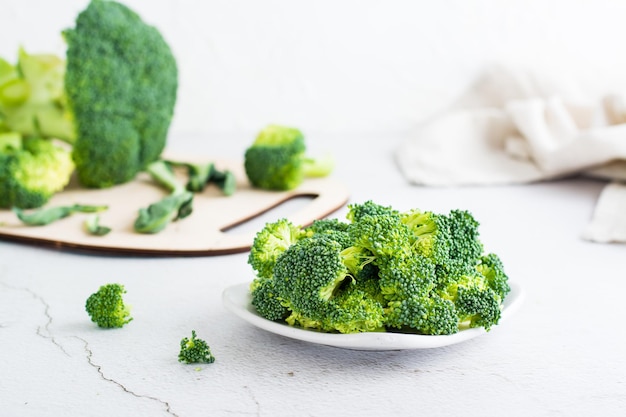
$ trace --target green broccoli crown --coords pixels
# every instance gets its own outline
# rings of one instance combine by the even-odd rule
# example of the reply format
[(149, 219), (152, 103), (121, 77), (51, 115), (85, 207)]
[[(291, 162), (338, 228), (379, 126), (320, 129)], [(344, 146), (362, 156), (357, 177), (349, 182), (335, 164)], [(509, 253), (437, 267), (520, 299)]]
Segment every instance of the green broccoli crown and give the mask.
[(427, 258), (416, 256), (392, 256), (384, 259), (380, 258), (376, 260), (379, 270), (380, 285), (381, 291), (386, 300), (393, 301), (414, 297), (421, 298), (427, 296), (434, 287), (435, 275), (435, 265)]
[(483, 245), (479, 238), (479, 224), (470, 212), (459, 210), (451, 210), (448, 216), (448, 222), (450, 229), (450, 233), (453, 238), (450, 242), (450, 258), (455, 259), (473, 261), (477, 261), (483, 251)]
[(451, 301), (455, 304), (461, 324), (466, 324), (470, 327), (483, 327), (488, 330), (492, 325), (497, 324), (501, 316), (501, 299), (490, 287), (485, 277), (477, 273), (474, 275), (465, 275), (438, 292), (442, 297)]
[(169, 47), (157, 29), (144, 23), (137, 14), (122, 4), (112, 1), (92, 0), (86, 9), (79, 14), (74, 28), (64, 32), (67, 43), (67, 67), (65, 77), (65, 88), (70, 109), (73, 113), (76, 127), (76, 139), (73, 152), (80, 182), (89, 187), (105, 187), (129, 181), (148, 164), (158, 158), (164, 147), (176, 100), (178, 81), (176, 61)]
[(449, 300), (432, 295), (427, 297), (411, 297), (396, 301), (389, 302), (385, 310), (386, 325), (390, 327), (412, 331), (416, 331), (423, 334), (440, 335), (452, 334), (458, 332), (458, 324), (459, 320), (456, 312), (455, 305)]
[(412, 253), (411, 242), (412, 238), (412, 234), (409, 228), (401, 221), (399, 216), (391, 215), (371, 215), (367, 214), (362, 216), (355, 222), (351, 224), (348, 232), (352, 235), (354, 242), (354, 246), (365, 248), (378, 257), (408, 256)]
[(346, 217), (350, 223), (357, 223), (364, 215), (377, 216), (386, 216), (388, 215), (400, 218), (400, 212), (389, 206), (384, 206), (376, 203), (370, 200), (363, 203), (354, 203), (348, 205), (348, 212)]
[[(0, 207), (36, 208), (45, 204), (57, 192), (62, 190), (68, 184), (74, 168), (70, 152), (48, 140), (33, 138), (21, 140), (17, 134), (0, 134)], [(16, 141), (12, 141), (14, 145), (8, 146), (3, 146), (3, 138), (12, 138), (20, 139)]]
[(273, 279), (256, 277), (250, 285), (251, 303), (261, 316), (274, 321), (284, 319), (289, 316), (289, 310), (282, 304), (282, 300), (275, 287), (275, 283)]
[(401, 215), (402, 222), (410, 228), (414, 235), (416, 252), (432, 260), (436, 263), (444, 263), (449, 256), (452, 237), (450, 231), (447, 216), (436, 214), (432, 212), (423, 212), (419, 210), (411, 210)]
[(480, 262), (476, 268), (486, 279), (490, 288), (503, 300), (510, 291), (510, 287), (508, 283), (508, 277), (504, 270), (503, 264), (500, 258), (496, 254), (490, 253), (480, 258)]
[(330, 302), (325, 316), (321, 322), (321, 330), (329, 332), (351, 333), (364, 332), (376, 332), (385, 330), (384, 323), (384, 311), (382, 305), (376, 300), (369, 297), (367, 293), (358, 288), (352, 283), (341, 289), (335, 297)]
[(123, 295), (126, 291), (123, 285), (114, 283), (101, 286), (97, 292), (88, 297), (85, 308), (91, 319), (95, 323), (100, 327), (105, 328), (120, 328), (131, 321), (130, 312), (130, 307), (126, 305), (123, 300)]
[(263, 129), (252, 144), (246, 151), (244, 157), (244, 167), (249, 181), (255, 187), (272, 190), (288, 190), (296, 188), (307, 177), (319, 177), (328, 175), (333, 170), (334, 164), (331, 158), (319, 159), (308, 158), (305, 154), (306, 148), (304, 136), (300, 130), (290, 127), (271, 125)]
[(341, 245), (325, 236), (303, 238), (292, 245), (277, 259), (274, 274), (275, 285), (285, 305), (291, 310), (301, 314), (312, 320), (322, 320), (325, 316), (328, 303), (343, 282), (348, 276), (348, 271), (341, 258)]
[(179, 362), (188, 364), (207, 363), (215, 363), (215, 358), (211, 351), (209, 346), (206, 341), (197, 338), (195, 330), (192, 330), (192, 334), (191, 338), (184, 337), (180, 343), (180, 350), (178, 358)]
[(306, 234), (301, 228), (292, 224), (289, 220), (283, 218), (273, 222), (268, 222), (255, 236), (248, 258), (248, 262), (257, 273), (259, 277), (272, 277), (275, 265), (278, 258), (286, 249), (299, 240)]

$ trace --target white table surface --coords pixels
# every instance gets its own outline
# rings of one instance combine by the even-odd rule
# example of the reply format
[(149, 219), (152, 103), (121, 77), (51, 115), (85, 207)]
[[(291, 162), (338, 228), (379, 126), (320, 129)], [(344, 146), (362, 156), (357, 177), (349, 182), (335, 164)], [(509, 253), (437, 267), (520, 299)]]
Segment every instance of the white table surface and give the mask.
[[(510, 277), (525, 289), (525, 302), (513, 317), (487, 334), (461, 344), (435, 349), (377, 352), (345, 350), (292, 340), (254, 328), (223, 308), (220, 295), (226, 287), (253, 279), (246, 253), (214, 257), (155, 258), (99, 255), (0, 241), (0, 415), (5, 416), (363, 416), (398, 415), (450, 416), (621, 416), (626, 408), (626, 342), (623, 313), (626, 284), (626, 248), (622, 245), (593, 244), (579, 239), (604, 183), (585, 179), (572, 179), (525, 186), (453, 188), (426, 188), (407, 185), (394, 163), (392, 153), (401, 135), (316, 136), (312, 150), (333, 149), (339, 165), (332, 176), (350, 187), (352, 203), (369, 200), (403, 209), (417, 208), (438, 211), (460, 208), (470, 210), (481, 223), (481, 236), (487, 250), (499, 253)], [(124, 283), (134, 320), (121, 330), (97, 329), (85, 313), (84, 302), (100, 285), (110, 282)], [(217, 138), (177, 138), (170, 140), (171, 149), (227, 157), (240, 157), (247, 144), (247, 138), (228, 139), (224, 144)], [(212, 365), (183, 365), (177, 361), (179, 341), (193, 329), (208, 342), (217, 360)], [(344, 218), (345, 206), (331, 216)]]

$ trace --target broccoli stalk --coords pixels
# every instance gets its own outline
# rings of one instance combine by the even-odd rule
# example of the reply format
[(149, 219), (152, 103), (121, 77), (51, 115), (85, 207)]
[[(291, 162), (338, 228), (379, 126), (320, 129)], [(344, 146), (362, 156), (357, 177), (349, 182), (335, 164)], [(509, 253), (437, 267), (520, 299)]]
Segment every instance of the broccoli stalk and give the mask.
[(170, 222), (185, 218), (192, 213), (193, 193), (186, 190), (185, 186), (176, 178), (169, 164), (162, 160), (158, 160), (147, 166), (146, 170), (156, 182), (170, 191), (169, 195), (157, 202), (151, 204), (146, 208), (141, 208), (134, 224), (134, 230), (140, 233), (157, 233), (163, 230)]
[(244, 165), (247, 177), (254, 187), (271, 190), (288, 190), (293, 189), (300, 185), (306, 177), (325, 177), (334, 169), (334, 160), (329, 156), (319, 159), (310, 158), (305, 155), (306, 148), (304, 137), (301, 131), (294, 128), (275, 125), (270, 125), (263, 129), (252, 144), (245, 152)]
[(214, 163), (197, 163), (181, 162), (168, 160), (167, 163), (173, 166), (183, 167), (187, 169), (188, 180), (186, 187), (187, 190), (195, 193), (203, 191), (207, 184), (213, 183), (219, 187), (226, 196), (232, 195), (236, 189), (236, 179), (232, 171), (228, 170), (221, 171), (216, 168)]
[(187, 364), (209, 363), (215, 363), (215, 356), (212, 354), (209, 346), (206, 341), (197, 338), (195, 330), (192, 330), (191, 338), (184, 337), (180, 343), (180, 351), (178, 357), (179, 362)]
[(124, 286), (116, 283), (102, 285), (98, 291), (89, 296), (86, 302), (85, 308), (92, 321), (102, 328), (120, 328), (131, 321), (130, 312), (130, 307), (124, 303), (123, 296), (126, 292)]

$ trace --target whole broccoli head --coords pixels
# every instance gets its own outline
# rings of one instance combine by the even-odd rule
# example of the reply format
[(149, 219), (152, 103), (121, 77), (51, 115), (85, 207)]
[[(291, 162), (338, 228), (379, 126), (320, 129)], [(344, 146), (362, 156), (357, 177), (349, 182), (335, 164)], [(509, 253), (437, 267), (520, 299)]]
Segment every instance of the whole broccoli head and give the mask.
[(94, 322), (100, 327), (105, 328), (120, 328), (131, 321), (130, 312), (130, 307), (125, 304), (122, 296), (127, 292), (122, 284), (112, 283), (101, 286), (98, 291), (89, 296), (86, 302), (85, 308), (91, 319)]
[(329, 157), (318, 160), (305, 156), (306, 148), (304, 136), (301, 131), (295, 128), (276, 125), (270, 125), (263, 129), (252, 144), (246, 151), (244, 157), (244, 165), (247, 177), (254, 187), (271, 190), (288, 190), (296, 188), (307, 177), (322, 177), (328, 175), (334, 167), (334, 161)]
[(165, 146), (168, 129), (173, 115), (178, 83), (176, 61), (169, 47), (157, 29), (144, 23), (138, 15), (127, 7), (114, 1), (92, 0), (86, 9), (77, 16), (75, 28), (63, 32), (67, 43), (67, 68), (65, 74), (65, 88), (69, 110), (73, 115), (76, 131), (73, 153), (80, 182), (89, 187), (105, 187), (129, 181), (150, 163), (158, 158)]
[(0, 207), (5, 208), (15, 207), (22, 208), (36, 208), (43, 205), (57, 192), (61, 190), (69, 183), (74, 167), (71, 156), (68, 150), (48, 140), (36, 138), (22, 139), (17, 133), (0, 133)]
[(195, 330), (192, 330), (191, 338), (184, 337), (180, 343), (180, 351), (178, 357), (179, 362), (188, 364), (207, 363), (215, 363), (215, 357), (213, 355), (207, 342), (201, 339), (197, 338)]

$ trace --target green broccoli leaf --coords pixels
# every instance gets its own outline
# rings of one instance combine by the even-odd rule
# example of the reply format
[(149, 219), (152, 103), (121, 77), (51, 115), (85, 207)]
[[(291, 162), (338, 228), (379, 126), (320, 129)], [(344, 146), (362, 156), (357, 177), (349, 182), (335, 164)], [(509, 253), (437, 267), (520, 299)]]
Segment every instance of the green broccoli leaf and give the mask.
[(74, 204), (70, 206), (59, 206), (44, 208), (29, 212), (19, 208), (15, 207), (12, 208), (13, 211), (22, 222), (30, 226), (44, 226), (69, 216), (77, 212), (90, 213), (100, 212), (108, 209), (108, 206), (99, 206)]

